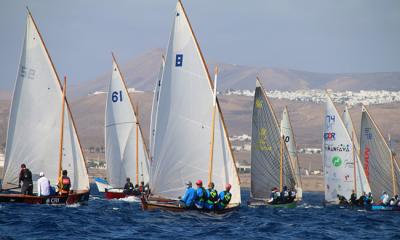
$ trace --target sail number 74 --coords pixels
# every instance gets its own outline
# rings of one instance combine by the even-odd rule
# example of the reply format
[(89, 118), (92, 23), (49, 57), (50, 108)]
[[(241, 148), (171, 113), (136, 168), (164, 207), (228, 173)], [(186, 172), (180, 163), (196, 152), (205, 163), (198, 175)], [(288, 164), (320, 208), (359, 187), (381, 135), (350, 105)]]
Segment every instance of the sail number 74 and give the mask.
[(121, 102), (123, 101), (122, 96), (122, 91), (114, 91), (112, 94), (112, 102), (116, 102), (120, 101)]

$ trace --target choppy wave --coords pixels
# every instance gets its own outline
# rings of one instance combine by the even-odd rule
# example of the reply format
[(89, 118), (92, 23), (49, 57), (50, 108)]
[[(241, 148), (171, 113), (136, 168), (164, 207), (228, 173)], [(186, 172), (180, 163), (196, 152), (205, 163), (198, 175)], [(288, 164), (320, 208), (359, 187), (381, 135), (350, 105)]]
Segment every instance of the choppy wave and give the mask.
[[(123, 201), (112, 201), (104, 200), (98, 193), (94, 193), (87, 205), (77, 205), (73, 207), (13, 204), (0, 205), (0, 239), (55, 239), (75, 239), (79, 238), (96, 239), (228, 239), (353, 239), (399, 239), (400, 235), (399, 227), (400, 213), (386, 212), (382, 213), (333, 208), (324, 208), (322, 205), (323, 193), (304, 193), (304, 199), (296, 209), (252, 208), (242, 205), (240, 210), (223, 216), (193, 212), (176, 213), (163, 211), (143, 211), (139, 203)], [(249, 192), (243, 191), (243, 204), (249, 196)]]

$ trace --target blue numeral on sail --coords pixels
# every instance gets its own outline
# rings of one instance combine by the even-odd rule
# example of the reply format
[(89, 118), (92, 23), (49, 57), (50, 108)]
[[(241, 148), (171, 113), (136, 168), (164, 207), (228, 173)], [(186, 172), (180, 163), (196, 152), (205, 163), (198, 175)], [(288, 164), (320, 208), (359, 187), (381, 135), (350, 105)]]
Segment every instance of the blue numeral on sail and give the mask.
[(176, 54), (176, 67), (182, 67), (183, 63), (183, 54)]
[(122, 91), (116, 92), (118, 91), (114, 91), (112, 94), (112, 102), (117, 102), (119, 100), (121, 103), (122, 101)]

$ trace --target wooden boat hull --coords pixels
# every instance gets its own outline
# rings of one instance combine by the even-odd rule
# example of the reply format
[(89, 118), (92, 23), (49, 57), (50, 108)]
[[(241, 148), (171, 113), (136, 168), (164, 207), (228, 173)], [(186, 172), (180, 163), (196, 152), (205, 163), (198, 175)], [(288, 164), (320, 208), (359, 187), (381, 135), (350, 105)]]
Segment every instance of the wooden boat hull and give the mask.
[(12, 193), (0, 194), (0, 203), (17, 203), (34, 204), (38, 204), (61, 205), (71, 205), (71, 204), (87, 202), (89, 198), (89, 189), (84, 191), (77, 191), (70, 194), (66, 196), (55, 195), (51, 196), (35, 196), (19, 194)]
[(144, 197), (141, 198), (142, 208), (145, 210), (164, 210), (168, 211), (177, 212), (196, 211), (206, 213), (220, 214), (224, 214), (235, 211), (239, 210), (240, 206), (239, 204), (235, 205), (228, 205), (228, 207), (223, 209), (207, 210), (209, 209), (195, 209), (189, 208), (191, 209), (184, 208), (177, 203), (180, 203), (176, 200), (166, 199), (156, 199), (158, 200), (151, 199), (149, 200)]
[(248, 204), (249, 207), (258, 208), (266, 207), (277, 208), (290, 208), (288, 209), (296, 208), (297, 206), (298, 201), (295, 200), (295, 201), (289, 203), (275, 204), (271, 204), (264, 200), (262, 200), (250, 199), (247, 204)]

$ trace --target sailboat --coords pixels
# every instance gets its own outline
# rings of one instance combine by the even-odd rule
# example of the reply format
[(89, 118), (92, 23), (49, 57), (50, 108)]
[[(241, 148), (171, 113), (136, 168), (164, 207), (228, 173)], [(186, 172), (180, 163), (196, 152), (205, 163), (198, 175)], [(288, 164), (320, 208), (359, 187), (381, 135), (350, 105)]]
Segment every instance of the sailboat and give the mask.
[[(379, 197), (383, 191), (387, 192), (391, 196), (395, 196), (398, 192), (400, 188), (400, 169), (393, 152), (387, 143), (380, 130), (365, 106), (362, 106), (361, 128), (360, 137), (360, 149), (361, 161), (365, 170), (366, 176), (369, 181), (371, 187), (371, 191), (375, 202), (379, 202)], [(400, 210), (399, 208), (388, 206), (372, 205), (370, 209), (373, 210)]]
[[(251, 195), (247, 205), (252, 206), (268, 206), (294, 208), (298, 199), (285, 203), (269, 203), (271, 189), (278, 187), (281, 193), (284, 185), (291, 189), (299, 188), (301, 192), (301, 181), (298, 169), (297, 156), (294, 143), (293, 135), (287, 113), (284, 110), (281, 126), (278, 122), (271, 104), (259, 79), (257, 77), (253, 109), (252, 126), (251, 164)], [(291, 159), (292, 155), (296, 159)], [(290, 146), (291, 154), (288, 149)]]
[(206, 64), (181, 1), (178, 1), (174, 15), (174, 21), (171, 33), (162, 76), (157, 108), (152, 108), (156, 111), (153, 152), (150, 175), (150, 183), (152, 194), (149, 198), (142, 198), (143, 209), (164, 209), (174, 211), (186, 211), (178, 203), (178, 197), (184, 194), (186, 181), (194, 181), (198, 179), (207, 180), (214, 183), (217, 190), (223, 190), (226, 184), (231, 184), (231, 191), (232, 197), (228, 206), (218, 213), (234, 210), (238, 208), (241, 202), (240, 183), (226, 128), (221, 110), (216, 95), (216, 86), (212, 84)]
[[(349, 199), (353, 190), (360, 196), (365, 192), (370, 192), (370, 188), (369, 183), (361, 164), (354, 142), (355, 136), (355, 132), (350, 122), (344, 123), (337, 109), (327, 92), (323, 139), (323, 155), (325, 186), (325, 204), (339, 204), (339, 200), (338, 195), (343, 196), (347, 199)], [(351, 120), (350, 116), (346, 119)]]
[(144, 141), (137, 114), (133, 106), (123, 77), (113, 53), (113, 68), (107, 94), (105, 116), (105, 142), (106, 146), (105, 151), (107, 167), (107, 182), (103, 179), (95, 179), (100, 191), (104, 189), (106, 199), (123, 198), (130, 196), (122, 191), (126, 182), (126, 178), (130, 178), (134, 184), (140, 185), (140, 182), (148, 183), (149, 179), (148, 152)]
[(297, 149), (295, 140), (293, 130), (290, 119), (288, 110), (286, 106), (285, 107), (282, 113), (281, 128), (282, 136), (285, 143), (290, 156), (290, 159), (295, 173), (296, 181), (296, 187), (295, 185), (296, 193), (296, 198), (299, 200), (303, 199), (302, 198), (303, 193), (302, 188), (302, 184), (300, 168), (297, 152)]
[[(4, 194), (0, 194), (0, 202), (43, 204), (71, 204), (89, 200), (89, 181), (85, 161), (73, 118), (66, 97), (66, 79), (62, 86), (44, 42), (30, 11), (28, 11), (25, 38), (11, 105), (5, 155), (5, 163), (2, 186)], [(54, 195), (49, 196), (23, 195), (10, 190), (17, 189), (20, 167), (23, 162), (32, 171), (34, 194), (37, 190), (36, 183), (39, 176), (38, 172), (43, 172), (52, 185), (56, 185), (60, 179), (62, 169), (67, 170), (71, 181), (71, 190), (68, 196)]]

